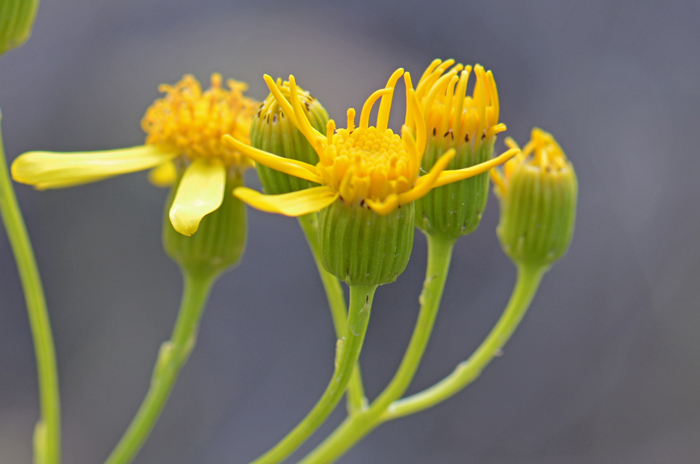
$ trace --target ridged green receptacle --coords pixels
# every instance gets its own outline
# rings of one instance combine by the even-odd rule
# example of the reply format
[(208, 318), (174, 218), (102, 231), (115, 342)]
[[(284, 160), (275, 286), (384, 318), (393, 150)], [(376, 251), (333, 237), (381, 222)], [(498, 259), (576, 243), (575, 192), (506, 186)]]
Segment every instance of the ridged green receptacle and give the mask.
[(392, 282), (403, 272), (409, 260), (413, 245), (415, 208), (413, 203), (402, 206), (387, 215), (380, 215), (364, 206), (348, 206), (341, 199), (319, 213), (319, 238), (323, 265), (328, 272), (351, 285), (360, 285), (365, 286), (380, 285)]
[[(416, 226), (428, 234), (441, 234), (455, 239), (473, 232), (479, 224), (488, 199), (489, 179), (488, 172), (474, 177), (433, 189), (424, 197), (416, 201)], [(422, 170), (427, 173), (439, 158), (450, 148), (456, 148), (456, 155), (446, 169), (460, 169), (488, 161), (492, 157), (495, 137), (483, 141), (474, 149), (469, 141), (455, 144), (450, 138), (451, 132), (443, 136), (439, 134), (430, 137), (422, 161)]]
[(39, 0), (0, 0), (0, 54), (21, 45), (30, 37), (39, 4)]
[[(270, 104), (269, 100), (275, 97), (270, 95), (259, 111), (254, 117), (251, 125), (250, 136), (251, 146), (282, 157), (298, 160), (314, 166), (318, 163), (319, 157), (305, 137), (284, 114), (277, 104)], [(268, 194), (282, 194), (317, 186), (317, 184), (281, 172), (257, 163), (256, 168), (264, 190)], [(312, 126), (321, 133), (325, 133), (328, 116), (326, 111), (320, 103), (307, 92), (301, 92), (304, 99), (307, 117)]]
[(571, 241), (575, 221), (577, 194), (577, 181), (574, 169), (568, 166), (561, 169), (543, 169), (533, 164), (523, 163), (512, 173), (505, 198), (501, 199), (501, 215), (497, 233), (506, 254), (515, 262), (522, 264), (549, 265), (561, 257), (566, 251)]
[(177, 189), (177, 185), (173, 186), (169, 200), (166, 204), (163, 227), (163, 241), (164, 247), (169, 256), (184, 268), (193, 273), (215, 275), (225, 270), (238, 262), (244, 250), (246, 234), (246, 214), (245, 205), (238, 199), (231, 194), (233, 189), (243, 184), (241, 173), (235, 171), (228, 174), (223, 201), (220, 207), (203, 218), (196, 233), (189, 237), (176, 232), (170, 221), (168, 213)]

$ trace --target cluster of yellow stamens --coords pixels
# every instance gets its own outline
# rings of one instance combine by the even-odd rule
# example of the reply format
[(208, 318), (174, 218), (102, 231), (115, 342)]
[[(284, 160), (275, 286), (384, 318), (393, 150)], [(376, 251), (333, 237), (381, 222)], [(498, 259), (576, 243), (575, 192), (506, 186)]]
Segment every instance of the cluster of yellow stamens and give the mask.
[[(273, 118), (270, 122), (274, 123), (279, 114), (279, 117), (284, 118), (284, 113), (281, 109), (277, 100), (273, 94), (269, 94), (260, 106), (257, 114), (264, 117)], [(310, 92), (297, 87), (297, 94), (307, 115), (312, 111), (312, 107), (319, 106), (320, 108), (320, 104), (316, 98), (312, 96)], [(280, 92), (286, 99), (290, 99), (291, 93), (289, 82), (285, 81), (283, 82), (281, 78), (277, 78), (276, 85)], [(238, 138), (235, 134), (234, 137)]]
[(220, 159), (226, 166), (244, 168), (252, 166), (251, 162), (235, 149), (221, 140), (224, 134), (231, 134), (238, 138), (247, 142), (252, 118), (260, 103), (243, 95), (248, 86), (244, 83), (230, 79), (226, 81), (230, 91), (222, 88), (222, 78), (220, 74), (213, 74), (211, 78), (211, 88), (203, 92), (198, 81), (192, 75), (185, 75), (181, 81), (174, 85), (160, 85), (159, 91), (166, 93), (165, 97), (157, 100), (147, 111), (142, 121), (142, 128), (148, 135), (145, 143), (154, 145), (186, 155), (192, 161), (199, 159)]
[[(520, 153), (504, 164), (502, 175), (497, 169), (491, 170), (491, 176), (498, 190), (502, 193), (507, 192), (508, 183), (515, 170), (526, 164), (531, 169), (537, 170), (544, 174), (556, 175), (560, 173), (567, 173), (573, 169), (565, 154), (558, 143), (550, 133), (538, 128), (533, 128), (531, 135), (531, 139), (525, 146)], [(509, 148), (520, 148), (512, 138), (508, 137), (505, 142)]]
[(416, 95), (420, 102), (421, 109), (425, 117), (427, 131), (435, 137), (449, 138), (448, 143), (471, 143), (474, 148), (483, 140), (490, 138), (506, 129), (506, 125), (498, 123), (500, 109), (496, 85), (491, 71), (485, 71), (481, 65), (476, 65), (473, 69), (476, 79), (471, 97), (467, 93), (468, 82), (473, 67), (458, 64), (449, 69), (454, 64), (454, 60), (442, 61), (438, 59), (433, 61), (423, 74), (416, 89)]

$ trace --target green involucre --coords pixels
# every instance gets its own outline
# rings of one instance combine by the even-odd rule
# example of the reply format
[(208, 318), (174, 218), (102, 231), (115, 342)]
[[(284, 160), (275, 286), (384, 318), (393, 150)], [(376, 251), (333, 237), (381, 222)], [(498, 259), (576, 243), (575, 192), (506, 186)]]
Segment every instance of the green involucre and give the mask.
[(571, 241), (575, 222), (577, 195), (577, 178), (571, 165), (561, 169), (544, 169), (529, 163), (523, 163), (512, 173), (505, 195), (501, 195), (501, 214), (497, 233), (505, 252), (515, 263), (524, 265), (547, 266), (560, 258), (567, 250)]
[(345, 204), (341, 199), (319, 213), (319, 239), (321, 250), (322, 263), (326, 270), (349, 285), (361, 285), (365, 286), (380, 285), (393, 282), (405, 269), (411, 254), (414, 236), (414, 224), (415, 208), (413, 203), (402, 206), (387, 215), (380, 215), (365, 206), (352, 207)]
[(0, 55), (10, 50), (21, 45), (30, 37), (37, 10), (39, 5), (39, 0), (0, 0)]
[[(416, 226), (426, 233), (432, 235), (439, 234), (455, 239), (471, 233), (478, 227), (488, 199), (489, 177), (487, 172), (474, 177), (433, 189), (424, 197), (416, 201)], [(439, 157), (451, 148), (456, 148), (456, 155), (447, 168), (451, 170), (469, 167), (491, 160), (496, 137), (481, 141), (474, 149), (472, 142), (452, 140), (452, 131), (445, 134), (433, 134), (429, 136), (422, 162), (422, 172), (429, 172)]]
[(165, 210), (162, 235), (164, 247), (169, 256), (181, 266), (191, 273), (209, 275), (217, 275), (238, 262), (244, 250), (246, 235), (246, 214), (245, 205), (231, 193), (233, 189), (243, 184), (242, 173), (235, 171), (228, 172), (223, 201), (220, 207), (203, 218), (196, 233), (189, 237), (178, 233), (171, 224), (168, 213), (176, 193), (179, 182), (173, 185)]

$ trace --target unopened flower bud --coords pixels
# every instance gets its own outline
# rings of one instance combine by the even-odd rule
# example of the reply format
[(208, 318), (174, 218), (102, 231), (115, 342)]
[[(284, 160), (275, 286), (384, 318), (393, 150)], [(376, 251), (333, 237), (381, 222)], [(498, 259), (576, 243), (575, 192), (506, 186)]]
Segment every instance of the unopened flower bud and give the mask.
[[(253, 119), (250, 131), (250, 142), (253, 147), (284, 157), (302, 161), (311, 165), (316, 165), (319, 160), (318, 155), (306, 138), (295, 126), (282, 110), (276, 97), (271, 93), (261, 105), (259, 110)], [(257, 163), (256, 168), (266, 194), (282, 194), (313, 187), (319, 185), (278, 171)], [(297, 87), (296, 91), (306, 116), (312, 127), (322, 133), (325, 131), (328, 120), (328, 114), (321, 104), (307, 91)], [(290, 100), (290, 86), (288, 81), (283, 82), (278, 78), (277, 87), (286, 100)]]
[(0, 55), (10, 50), (21, 45), (30, 37), (37, 10), (39, 5), (39, 0), (0, 0)]
[[(523, 149), (521, 153), (505, 164), (503, 174), (494, 169), (491, 174), (495, 184), (495, 191), (501, 203), (500, 223), (497, 229), (497, 233), (505, 253), (518, 265), (549, 266), (565, 253), (571, 241), (575, 221), (577, 197), (577, 179), (573, 167), (552, 135), (540, 129), (536, 128), (532, 130), (531, 140)], [(512, 139), (507, 139), (506, 143), (510, 146), (518, 147)]]

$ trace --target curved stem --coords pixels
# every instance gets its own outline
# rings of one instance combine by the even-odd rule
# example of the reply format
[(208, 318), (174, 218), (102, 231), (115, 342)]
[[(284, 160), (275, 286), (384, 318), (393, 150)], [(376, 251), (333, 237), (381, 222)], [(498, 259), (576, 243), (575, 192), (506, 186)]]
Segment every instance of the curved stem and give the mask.
[(256, 460), (252, 464), (274, 464), (283, 460), (308, 438), (328, 417), (342, 397), (358, 359), (364, 340), (369, 320), (373, 297), (377, 286), (350, 286), (350, 304), (344, 337), (339, 339), (337, 344), (334, 373), (331, 380), (319, 401), (301, 422), (283, 439), (276, 446)]
[(448, 272), (455, 239), (443, 236), (427, 235), (428, 245), (428, 261), (423, 291), (420, 297), (421, 307), (417, 322), (410, 342), (400, 366), (391, 382), (367, 410), (349, 417), (320, 445), (299, 463), (304, 464), (334, 462), (351, 447), (382, 422), (381, 417), (393, 401), (401, 397), (411, 382), (426, 348), (434, 325)]
[(132, 461), (140, 449), (150, 433), (164, 407), (179, 373), (195, 344), (198, 325), (215, 277), (208, 275), (194, 275), (184, 270), (184, 285), (182, 301), (176, 324), (170, 341), (163, 343), (159, 352), (148, 393), (129, 427), (120, 441), (108, 458), (105, 464), (125, 464)]
[(419, 412), (447, 399), (474, 381), (507, 342), (519, 324), (528, 308), (538, 288), (542, 277), (547, 268), (538, 266), (531, 266), (519, 265), (517, 281), (509, 303), (495, 326), (484, 341), (467, 360), (459, 364), (450, 375), (435, 385), (419, 393), (395, 402), (381, 419), (388, 420)]
[(60, 407), (59, 386), (55, 350), (45, 298), (40, 277), (31, 244), (16, 198), (8, 172), (3, 146), (2, 135), (0, 131), (0, 211), (16, 261), (25, 297), (36, 357), (41, 413), (41, 420), (37, 423), (34, 436), (34, 444), (35, 464), (59, 464), (61, 450)]
[[(322, 282), (326, 293), (337, 337), (341, 338), (345, 330), (347, 314), (343, 290), (338, 279), (324, 269), (321, 262), (319, 245), (317, 237), (318, 233), (317, 214), (313, 213), (298, 218), (300, 224), (309, 244)], [(367, 401), (365, 396), (359, 361), (354, 370), (347, 388), (348, 402), (348, 412), (352, 413), (367, 408)]]

